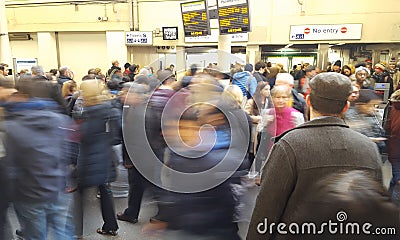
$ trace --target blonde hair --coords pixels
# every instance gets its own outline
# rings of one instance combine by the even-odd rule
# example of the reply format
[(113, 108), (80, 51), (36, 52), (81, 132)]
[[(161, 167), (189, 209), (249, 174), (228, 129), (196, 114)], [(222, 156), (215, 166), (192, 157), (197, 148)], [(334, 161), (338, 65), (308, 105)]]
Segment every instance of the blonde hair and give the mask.
[(284, 85), (275, 85), (273, 89), (271, 91), (271, 96), (274, 97), (278, 94), (280, 93), (284, 93), (285, 94), (289, 97), (291, 96), (291, 91), (289, 87), (290, 86)]
[(106, 93), (106, 87), (103, 81), (98, 79), (93, 79), (91, 80), (86, 80), (81, 83), (80, 87), (81, 91), (84, 101), (84, 105), (87, 106), (91, 106), (99, 104), (104, 101), (109, 99), (109, 98)]
[(224, 94), (228, 95), (232, 97), (236, 100), (239, 105), (241, 105), (243, 100), (243, 93), (241, 89), (236, 85), (227, 85), (224, 90)]

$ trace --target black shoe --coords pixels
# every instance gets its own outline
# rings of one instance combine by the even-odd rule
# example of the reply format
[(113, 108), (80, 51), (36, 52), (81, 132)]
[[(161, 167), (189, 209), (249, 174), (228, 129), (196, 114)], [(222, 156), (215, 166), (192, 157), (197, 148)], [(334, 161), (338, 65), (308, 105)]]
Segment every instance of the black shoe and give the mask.
[(117, 219), (123, 221), (129, 222), (133, 224), (137, 223), (138, 221), (138, 219), (134, 218), (132, 218), (123, 213), (117, 213)]
[(17, 229), (16, 232), (15, 231), (18, 240), (23, 240), (24, 238), (22, 230)]

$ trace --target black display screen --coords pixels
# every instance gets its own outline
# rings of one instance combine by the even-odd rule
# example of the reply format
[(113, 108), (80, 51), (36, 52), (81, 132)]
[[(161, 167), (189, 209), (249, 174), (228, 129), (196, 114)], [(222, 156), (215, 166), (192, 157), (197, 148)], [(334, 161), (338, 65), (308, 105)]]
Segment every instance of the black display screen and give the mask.
[(202, 36), (209, 35), (210, 31), (208, 15), (206, 2), (203, 0), (201, 1), (197, 1), (182, 3), (181, 4), (182, 17), (185, 37)]
[(250, 32), (250, 28), (249, 9), (247, 0), (218, 0), (218, 13), (220, 34), (230, 34)]

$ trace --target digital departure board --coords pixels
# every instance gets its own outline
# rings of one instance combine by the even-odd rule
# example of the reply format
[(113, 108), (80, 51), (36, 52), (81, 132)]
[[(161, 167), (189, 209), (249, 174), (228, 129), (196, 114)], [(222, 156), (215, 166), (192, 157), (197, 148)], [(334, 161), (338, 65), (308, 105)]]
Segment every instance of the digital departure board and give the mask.
[(220, 34), (228, 34), (241, 33), (250, 32), (249, 6), (247, 0), (217, 0), (218, 8), (218, 13)]
[(202, 36), (209, 35), (210, 33), (209, 21), (208, 16), (207, 5), (205, 0), (201, 0), (199, 1), (195, 1), (191, 2), (181, 3), (182, 18), (183, 22), (184, 30), (185, 37)]

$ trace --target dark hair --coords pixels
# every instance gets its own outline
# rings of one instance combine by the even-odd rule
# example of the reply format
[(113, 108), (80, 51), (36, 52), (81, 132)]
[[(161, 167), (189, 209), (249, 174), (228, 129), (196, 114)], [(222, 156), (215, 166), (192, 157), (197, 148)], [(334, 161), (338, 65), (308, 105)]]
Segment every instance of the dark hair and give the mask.
[(98, 73), (96, 69), (94, 68), (92, 68), (88, 70), (88, 74), (92, 74), (96, 75)]
[(255, 71), (259, 71), (261, 68), (265, 68), (266, 66), (266, 64), (262, 61), (257, 61), (259, 62), (255, 63)]
[(340, 100), (332, 100), (324, 98), (319, 97), (311, 92), (309, 95), (310, 97), (310, 102), (314, 110), (322, 114), (338, 114), (342, 113), (343, 108), (347, 105), (347, 100), (342, 101)]
[[(260, 108), (263, 108), (262, 103), (262, 101), (261, 90), (265, 88), (265, 87), (270, 84), (267, 82), (262, 81), (258, 82), (256, 89), (253, 96), (254, 103), (253, 106), (253, 110), (255, 115), (260, 115)], [(267, 108), (268, 108), (272, 107), (270, 99), (269, 99)]]
[(96, 77), (96, 75), (94, 74), (87, 74), (89, 75), (84, 75), (86, 76), (82, 77), (82, 81), (86, 80), (95, 79)]
[(48, 72), (55, 76), (56, 74), (57, 76), (58, 70), (57, 69), (52, 69)]
[(109, 90), (120, 90), (121, 88), (120, 84), (118, 83), (120, 82), (114, 79), (111, 79), (113, 80), (109, 80), (107, 83), (107, 88), (108, 86)]
[(129, 63), (125, 63), (124, 66), (125, 69), (127, 69), (132, 65)]
[(190, 67), (190, 76), (194, 76), (198, 70), (199, 68), (197, 64), (192, 64)]

